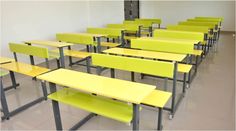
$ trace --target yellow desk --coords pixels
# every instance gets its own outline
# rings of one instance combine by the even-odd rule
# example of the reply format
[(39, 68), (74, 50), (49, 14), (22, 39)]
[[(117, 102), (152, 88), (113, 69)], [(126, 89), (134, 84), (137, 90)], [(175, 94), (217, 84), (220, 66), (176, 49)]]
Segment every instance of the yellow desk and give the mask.
[(14, 59), (5, 57), (0, 57), (0, 64), (10, 63), (11, 62), (16, 61)]
[(5, 88), (3, 88), (3, 84), (1, 81), (1, 87), (0, 85), (1, 93), (1, 100), (3, 112), (2, 120), (7, 119), (8, 119), (12, 116), (15, 115), (20, 112), (46, 99), (47, 94), (46, 85), (44, 84), (42, 84), (42, 88), (44, 96), (41, 97), (22, 106), (17, 108), (10, 112), (8, 109), (8, 106), (5, 95), (5, 91), (12, 88), (17, 88), (15, 87), (20, 85), (18, 84), (17, 84), (15, 79), (14, 72), (22, 74), (29, 76), (34, 77), (43, 73), (45, 73), (49, 71), (49, 69), (40, 67), (27, 64), (13, 61), (9, 63), (1, 64), (0, 67), (1, 69), (5, 69), (10, 71), (10, 74), (12, 82), (12, 86)]
[(59, 49), (60, 59), (61, 65), (64, 69), (65, 66), (64, 55), (63, 47), (67, 47), (71, 48), (69, 47), (73, 45), (74, 44), (62, 42), (52, 41), (36, 40), (32, 40), (30, 41), (25, 41), (25, 43), (30, 45), (34, 44), (39, 45), (48, 46), (55, 47)]
[(154, 59), (160, 59), (165, 60), (176, 61), (180, 62), (184, 60), (187, 55), (179, 54), (170, 53), (160, 52), (151, 51), (141, 50), (132, 49), (120, 48), (113, 48), (105, 50), (102, 52), (107, 53), (123, 55), (138, 57), (142, 57)]
[(153, 86), (144, 84), (137, 83), (121, 80), (94, 75), (75, 71), (63, 69), (59, 69), (42, 75), (37, 76), (37, 78), (43, 80), (60, 85), (69, 87), (84, 91), (91, 93), (94, 93), (103, 96), (113, 98), (132, 103), (139, 104), (141, 103), (142, 99), (155, 89), (157, 87)]
[[(139, 104), (141, 104), (144, 98), (154, 91), (156, 87), (155, 86), (138, 83), (130, 82), (128, 81), (111, 78), (96, 75), (79, 72), (70, 70), (63, 69), (59, 69), (54, 71), (37, 76), (37, 80), (38, 79), (49, 82), (50, 88), (52, 93), (56, 91), (56, 84), (67, 87), (72, 88), (86, 92), (91, 93), (97, 94), (97, 95), (115, 99), (127, 102), (133, 103), (133, 128), (134, 130), (138, 130), (139, 112)], [(53, 101), (53, 106), (54, 112), (56, 109), (56, 114), (59, 114), (59, 108), (58, 103), (57, 101)], [(55, 119), (58, 130), (62, 129), (61, 122), (61, 120), (58, 120), (59, 115)]]

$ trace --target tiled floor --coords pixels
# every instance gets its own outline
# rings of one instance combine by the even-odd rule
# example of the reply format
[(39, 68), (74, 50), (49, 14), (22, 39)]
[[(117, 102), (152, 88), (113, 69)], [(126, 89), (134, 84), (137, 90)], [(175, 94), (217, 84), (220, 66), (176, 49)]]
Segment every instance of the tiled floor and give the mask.
[[(221, 34), (221, 36), (217, 52), (211, 51), (201, 64), (199, 68), (198, 73), (191, 85), (191, 88), (187, 90), (187, 94), (180, 105), (173, 120), (168, 120), (168, 112), (164, 111), (163, 120), (164, 129), (167, 130), (235, 130), (235, 90), (234, 86), (235, 82), (235, 38), (230, 34)], [(1, 130), (54, 130), (55, 128), (51, 102), (50, 100), (40, 103), (20, 113), (6, 121), (1, 121)], [(22, 85), (16, 90), (11, 90), (6, 92), (8, 102), (10, 109), (12, 109), (29, 101), (41, 95), (40, 83), (33, 81), (29, 78), (17, 74), (17, 81)], [(83, 130), (130, 130), (132, 126), (99, 116), (93, 118), (80, 128)], [(63, 126), (64, 129), (68, 129), (82, 118), (88, 113), (84, 111), (70, 107), (66, 105), (60, 104)], [(140, 125), (140, 129), (147, 130), (152, 130), (156, 129), (157, 117), (157, 113), (155, 109), (151, 108), (144, 108), (141, 112)], [(139, 74), (136, 74), (136, 80), (140, 82), (156, 85), (159, 87), (163, 87), (163, 81), (164, 80), (146, 77), (144, 80), (140, 80)], [(117, 71), (117, 78), (130, 80), (130, 73), (121, 71)], [(85, 71), (85, 67), (74, 66), (73, 69), (80, 71)], [(4, 85), (10, 85), (9, 76), (4, 78)], [(103, 75), (109, 75), (109, 71), (105, 71)], [(93, 70), (94, 74), (95, 70)], [(169, 84), (170, 88), (171, 84)]]

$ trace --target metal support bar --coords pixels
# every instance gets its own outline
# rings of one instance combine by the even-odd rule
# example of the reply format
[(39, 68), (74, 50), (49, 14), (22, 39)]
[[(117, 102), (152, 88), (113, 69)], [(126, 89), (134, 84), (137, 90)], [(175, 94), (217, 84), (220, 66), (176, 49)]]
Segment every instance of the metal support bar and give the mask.
[(97, 37), (97, 52), (100, 53), (101, 53), (101, 37)]
[(60, 68), (60, 60), (58, 59), (56, 59), (57, 64), (57, 68)]
[(46, 82), (45, 81), (41, 81), (41, 84), (44, 98), (45, 98), (46, 101), (47, 99), (47, 95), (48, 95), (46, 86)]
[(12, 85), (16, 90), (17, 85), (14, 73), (13, 71), (8, 71), (10, 72), (11, 82), (12, 80)]
[(31, 54), (30, 56), (30, 59), (31, 65), (35, 65), (34, 58)]
[(134, 82), (135, 80), (135, 73), (133, 72), (131, 72), (131, 81)]
[(115, 78), (115, 69), (113, 68), (110, 69), (111, 77), (111, 78)]
[(80, 121), (78, 121), (80, 122), (74, 125), (74, 126), (69, 129), (69, 131), (73, 131), (78, 129), (79, 128), (83, 125), (89, 120), (93, 117), (97, 115), (93, 113), (91, 113), (88, 115)]
[(75, 62), (72, 62), (70, 66), (74, 65), (87, 60), (87, 56), (86, 58), (81, 59)]
[(9, 112), (8, 105), (6, 99), (5, 92), (3, 88), (2, 77), (1, 79), (0, 87), (1, 95), (1, 99), (2, 111), (4, 116), (8, 121), (9, 117)]
[[(52, 104), (53, 108), (54, 118), (56, 126), (56, 128), (58, 131), (63, 129), (62, 126), (61, 118), (60, 113), (59, 105), (57, 101), (52, 100)], [(52, 93), (56, 92), (56, 84), (49, 82), (50, 92)]]
[[(73, 57), (69, 56), (69, 64), (71, 67), (72, 63), (72, 58)], [(71, 46), (68, 46), (68, 50), (71, 50)]]
[(46, 66), (48, 68), (50, 68), (49, 63), (49, 62), (48, 58), (45, 58)]
[(18, 61), (17, 57), (16, 52), (13, 52), (14, 58), (16, 62)]
[[(46, 99), (43, 97), (41, 97), (35, 100), (20, 107), (14, 110), (9, 113), (9, 117), (13, 116), (17, 114), (22, 111), (23, 111), (36, 104)], [(4, 117), (3, 115), (2, 120), (6, 119), (5, 115)]]
[(167, 91), (168, 83), (168, 78), (165, 78), (164, 81), (164, 91)]
[(101, 75), (101, 67), (97, 66), (96, 71), (97, 75)]
[(6, 91), (14, 88), (15, 90), (17, 86), (18, 87), (20, 84), (18, 83), (14, 86), (12, 85), (4, 88), (4, 91)]
[(139, 130), (139, 105), (135, 104), (133, 104), (133, 120), (132, 121), (133, 125), (133, 129), (134, 131)]
[(158, 109), (159, 109), (158, 113), (158, 117), (157, 130), (160, 130), (158, 131), (162, 130), (162, 113), (163, 109), (159, 107)]
[(183, 78), (184, 76), (183, 81), (184, 81), (183, 84), (183, 93), (187, 92), (185, 91), (186, 87), (186, 73), (184, 73), (184, 74)]
[(65, 68), (65, 64), (64, 55), (63, 47), (60, 47), (59, 50), (60, 56), (60, 60), (61, 68)]
[(91, 73), (90, 66), (90, 57), (87, 57), (86, 59), (86, 63), (87, 73)]
[(56, 126), (56, 129), (59, 131), (61, 131), (63, 129), (62, 126), (60, 112), (59, 105), (57, 101), (52, 100), (52, 104), (53, 108), (54, 118)]
[(178, 70), (177, 66), (178, 66), (177, 62), (174, 63), (174, 67), (173, 82), (172, 97), (171, 107), (172, 111), (171, 110), (172, 115), (174, 115), (175, 107), (175, 103), (176, 91), (176, 87), (177, 77), (176, 79), (177, 75), (177, 68)]

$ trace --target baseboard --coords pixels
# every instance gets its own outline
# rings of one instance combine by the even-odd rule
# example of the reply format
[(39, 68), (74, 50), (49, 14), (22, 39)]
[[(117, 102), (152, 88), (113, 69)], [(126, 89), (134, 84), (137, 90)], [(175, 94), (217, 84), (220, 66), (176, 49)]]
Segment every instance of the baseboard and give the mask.
[(234, 34), (235, 34), (235, 31), (221, 31), (221, 33)]

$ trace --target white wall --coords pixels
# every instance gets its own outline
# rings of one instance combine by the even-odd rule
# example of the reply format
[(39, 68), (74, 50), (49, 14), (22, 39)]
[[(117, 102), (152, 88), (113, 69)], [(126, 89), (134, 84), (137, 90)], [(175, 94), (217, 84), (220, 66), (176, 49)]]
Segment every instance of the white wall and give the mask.
[(184, 21), (188, 18), (192, 18), (196, 16), (220, 16), (224, 17), (223, 28), (223, 30), (228, 31), (235, 31), (235, 1), (151, 1), (145, 0), (147, 1), (141, 1), (140, 4), (140, 17), (143, 18), (152, 18), (156, 17), (157, 18), (161, 18), (163, 21), (162, 27), (164, 27), (169, 24), (176, 24), (180, 21)]
[[(113, 2), (105, 1), (24, 1), (26, 2), (20, 1), (1, 1), (1, 48), (0, 52), (1, 56), (5, 56), (12, 57), (12, 53), (8, 50), (8, 42), (21, 42), (27, 40), (37, 39), (44, 40), (55, 40), (55, 34), (59, 32), (84, 32), (88, 26), (100, 27), (103, 26), (107, 23), (118, 23), (123, 21), (123, 17), (124, 13), (123, 8), (123, 1), (117, 1)], [(23, 56), (19, 55), (21, 61), (29, 62), (29, 58), (27, 56)]]

